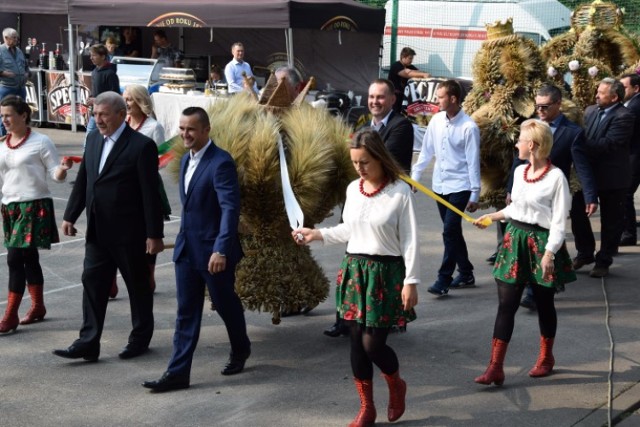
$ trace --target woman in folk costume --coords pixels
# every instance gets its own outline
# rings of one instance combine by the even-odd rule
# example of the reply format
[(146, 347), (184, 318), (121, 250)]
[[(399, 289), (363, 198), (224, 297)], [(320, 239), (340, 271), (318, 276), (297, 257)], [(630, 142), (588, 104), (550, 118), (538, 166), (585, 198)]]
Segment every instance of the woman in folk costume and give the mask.
[(474, 379), (476, 383), (488, 385), (492, 384), (501, 385), (504, 381), (503, 362), (514, 327), (514, 320), (524, 288), (531, 284), (539, 318), (540, 334), (540, 352), (536, 365), (528, 372), (532, 378), (550, 375), (555, 362), (552, 352), (557, 326), (557, 317), (554, 302), (554, 293), (565, 288), (563, 284), (577, 280), (564, 242), (566, 222), (571, 204), (571, 198), (567, 181), (561, 170), (552, 165), (548, 157), (553, 143), (553, 135), (548, 124), (531, 118), (522, 123), (517, 146), (519, 159), (529, 161), (515, 169), (511, 204), (500, 211), (482, 216), (473, 223), (480, 228), (487, 228), (481, 222), (489, 217), (492, 221), (509, 220), (502, 245), (498, 253), (493, 272), (497, 285), (499, 302), (498, 311), (494, 327), (491, 360), (484, 374)]
[[(38, 248), (50, 249), (51, 244), (59, 241), (57, 227), (55, 223), (53, 202), (47, 183), (47, 175), (57, 182), (63, 182), (72, 163), (67, 158), (60, 162), (53, 142), (45, 135), (32, 131), (29, 126), (31, 111), (29, 106), (20, 96), (6, 96), (0, 103), (0, 114), (3, 123), (8, 132), (3, 144), (0, 145), (0, 178), (2, 182), (2, 212), (4, 236), (4, 244), (7, 249), (7, 262), (9, 270), (9, 281), (8, 304), (3, 318), (0, 322), (0, 335), (15, 331), (19, 324), (25, 325), (43, 320), (46, 313), (43, 297), (43, 275), (39, 260)], [(18, 310), (27, 285), (31, 299), (31, 308), (21, 320), (18, 316)]]
[(372, 130), (365, 130), (355, 135), (350, 146), (351, 160), (361, 179), (352, 182), (347, 189), (342, 223), (335, 227), (318, 229), (302, 228), (294, 231), (293, 235), (300, 246), (318, 239), (326, 244), (347, 243), (347, 252), (340, 267), (337, 280), (336, 301), (340, 317), (349, 325), (351, 341), (351, 365), (361, 402), (360, 411), (349, 427), (372, 426), (377, 418), (373, 398), (373, 364), (380, 368), (389, 388), (388, 420), (393, 422), (401, 417), (405, 409), (406, 382), (399, 376), (399, 362), (395, 352), (386, 342), (391, 326), (404, 326), (416, 317), (413, 309), (418, 300), (419, 267), (417, 227), (413, 197), (410, 187), (398, 178), (403, 171), (392, 158), (378, 133)]

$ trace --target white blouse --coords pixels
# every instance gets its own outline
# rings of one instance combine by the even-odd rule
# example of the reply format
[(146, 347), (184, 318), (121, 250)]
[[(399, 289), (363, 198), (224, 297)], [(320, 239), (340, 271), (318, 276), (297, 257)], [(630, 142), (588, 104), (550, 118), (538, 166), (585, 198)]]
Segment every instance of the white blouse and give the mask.
[(566, 178), (560, 169), (556, 167), (552, 167), (543, 179), (534, 183), (527, 183), (524, 179), (524, 170), (527, 165), (519, 165), (514, 172), (514, 182), (511, 195), (512, 201), (502, 212), (506, 219), (513, 219), (525, 223), (538, 225), (549, 230), (548, 242), (545, 249), (554, 253), (558, 251), (565, 239), (566, 229), (566, 218), (568, 217), (571, 204), (571, 196)]
[(347, 243), (347, 252), (354, 254), (361, 254), (391, 256), (403, 256), (406, 270), (404, 284), (420, 284), (419, 248), (416, 217), (413, 197), (409, 185), (399, 179), (395, 182), (388, 185), (374, 197), (366, 197), (359, 192), (359, 179), (349, 184), (346, 194), (346, 200), (342, 217), (344, 222), (334, 227), (319, 229), (325, 244)]
[(53, 143), (48, 136), (32, 131), (29, 137), (23, 145), (16, 149), (9, 149), (6, 143), (0, 143), (0, 178), (3, 182), (2, 187), (2, 203), (6, 205), (10, 203), (30, 201), (51, 197), (46, 178), (47, 174), (56, 182), (65, 182), (56, 179), (55, 173), (60, 163), (57, 151)]
[(154, 141), (157, 146), (165, 142), (165, 138), (163, 126), (161, 124), (151, 117), (147, 117), (144, 122), (142, 126), (137, 131), (150, 138)]

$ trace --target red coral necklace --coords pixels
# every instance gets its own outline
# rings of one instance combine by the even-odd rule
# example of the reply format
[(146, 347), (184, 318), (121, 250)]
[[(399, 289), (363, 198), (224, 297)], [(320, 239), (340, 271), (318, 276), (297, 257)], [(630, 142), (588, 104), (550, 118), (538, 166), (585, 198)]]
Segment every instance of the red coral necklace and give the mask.
[(26, 132), (24, 136), (17, 144), (12, 146), (10, 142), (11, 140), (12, 135), (10, 132), (7, 136), (5, 142), (8, 148), (13, 150), (17, 149), (24, 144), (29, 137), (31, 133), (31, 128), (29, 127), (28, 126)]
[(388, 179), (387, 179), (376, 189), (370, 193), (366, 192), (364, 189), (364, 179), (361, 178), (359, 183), (359, 187), (360, 193), (366, 197), (370, 197), (369, 198), (373, 197), (379, 193), (385, 188), (388, 183)]
[(524, 178), (525, 182), (530, 183), (535, 183), (543, 179), (549, 171), (551, 167), (551, 163), (550, 159), (547, 159), (547, 164), (546, 166), (540, 175), (536, 178), (528, 178), (528, 173), (532, 165), (530, 163), (525, 167), (524, 172)]
[[(134, 130), (137, 131), (142, 127), (146, 120), (148, 116), (145, 116), (144, 118), (138, 125)], [(127, 120), (127, 124), (129, 124), (130, 126), (131, 118), (130, 116)]]

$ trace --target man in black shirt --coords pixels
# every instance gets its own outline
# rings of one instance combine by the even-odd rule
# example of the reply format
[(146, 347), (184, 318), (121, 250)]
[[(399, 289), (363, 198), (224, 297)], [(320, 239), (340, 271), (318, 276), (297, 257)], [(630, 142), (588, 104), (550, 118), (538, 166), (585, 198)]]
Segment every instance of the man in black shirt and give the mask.
[(402, 108), (402, 104), (404, 96), (404, 90), (410, 78), (426, 78), (431, 77), (429, 73), (419, 71), (416, 67), (412, 65), (413, 59), (416, 53), (412, 48), (406, 47), (401, 50), (400, 56), (400, 60), (391, 65), (388, 76), (388, 80), (392, 82), (395, 88), (395, 92), (396, 100), (392, 110), (399, 114)]

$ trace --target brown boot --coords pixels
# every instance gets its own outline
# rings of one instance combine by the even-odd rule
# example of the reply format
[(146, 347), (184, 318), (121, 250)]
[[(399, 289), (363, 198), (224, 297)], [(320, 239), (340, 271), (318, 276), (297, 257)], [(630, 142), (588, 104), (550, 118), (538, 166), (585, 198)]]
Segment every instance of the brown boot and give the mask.
[(388, 385), (389, 393), (388, 416), (388, 420), (391, 422), (398, 420), (402, 416), (405, 411), (406, 382), (399, 376), (399, 370), (391, 375), (382, 374)]
[(373, 384), (372, 380), (360, 380), (354, 377), (354, 381), (361, 401), (360, 411), (356, 417), (347, 427), (369, 427), (374, 425), (376, 417), (376, 411), (373, 399)]
[(117, 284), (117, 276), (114, 276), (113, 279), (111, 287), (109, 293), (109, 298), (114, 299), (115, 299), (117, 295), (119, 290)]
[(46, 309), (44, 304), (43, 295), (43, 284), (28, 284), (28, 290), (30, 295), (31, 301), (31, 306), (29, 310), (25, 316), (20, 320), (20, 324), (23, 325), (29, 324), (41, 321), (43, 320), (46, 313)]
[(155, 275), (155, 268), (156, 264), (154, 263), (148, 263), (149, 276), (149, 280), (150, 286), (152, 293), (155, 293), (156, 286)]
[(549, 375), (554, 367), (555, 361), (552, 353), (554, 338), (548, 338), (541, 336), (540, 339), (540, 350), (538, 358), (534, 368), (529, 371), (529, 377), (543, 377)]
[(19, 324), (18, 310), (22, 299), (22, 295), (12, 291), (9, 291), (8, 296), (8, 302), (6, 310), (3, 318), (0, 322), (0, 334), (6, 334), (10, 332), (14, 332), (17, 328)]
[(479, 384), (490, 385), (491, 383), (495, 383), (495, 385), (502, 385), (504, 381), (505, 377), (503, 369), (503, 364), (507, 349), (509, 343), (493, 337), (492, 344), (492, 353), (490, 362), (484, 374), (474, 379), (474, 381)]

